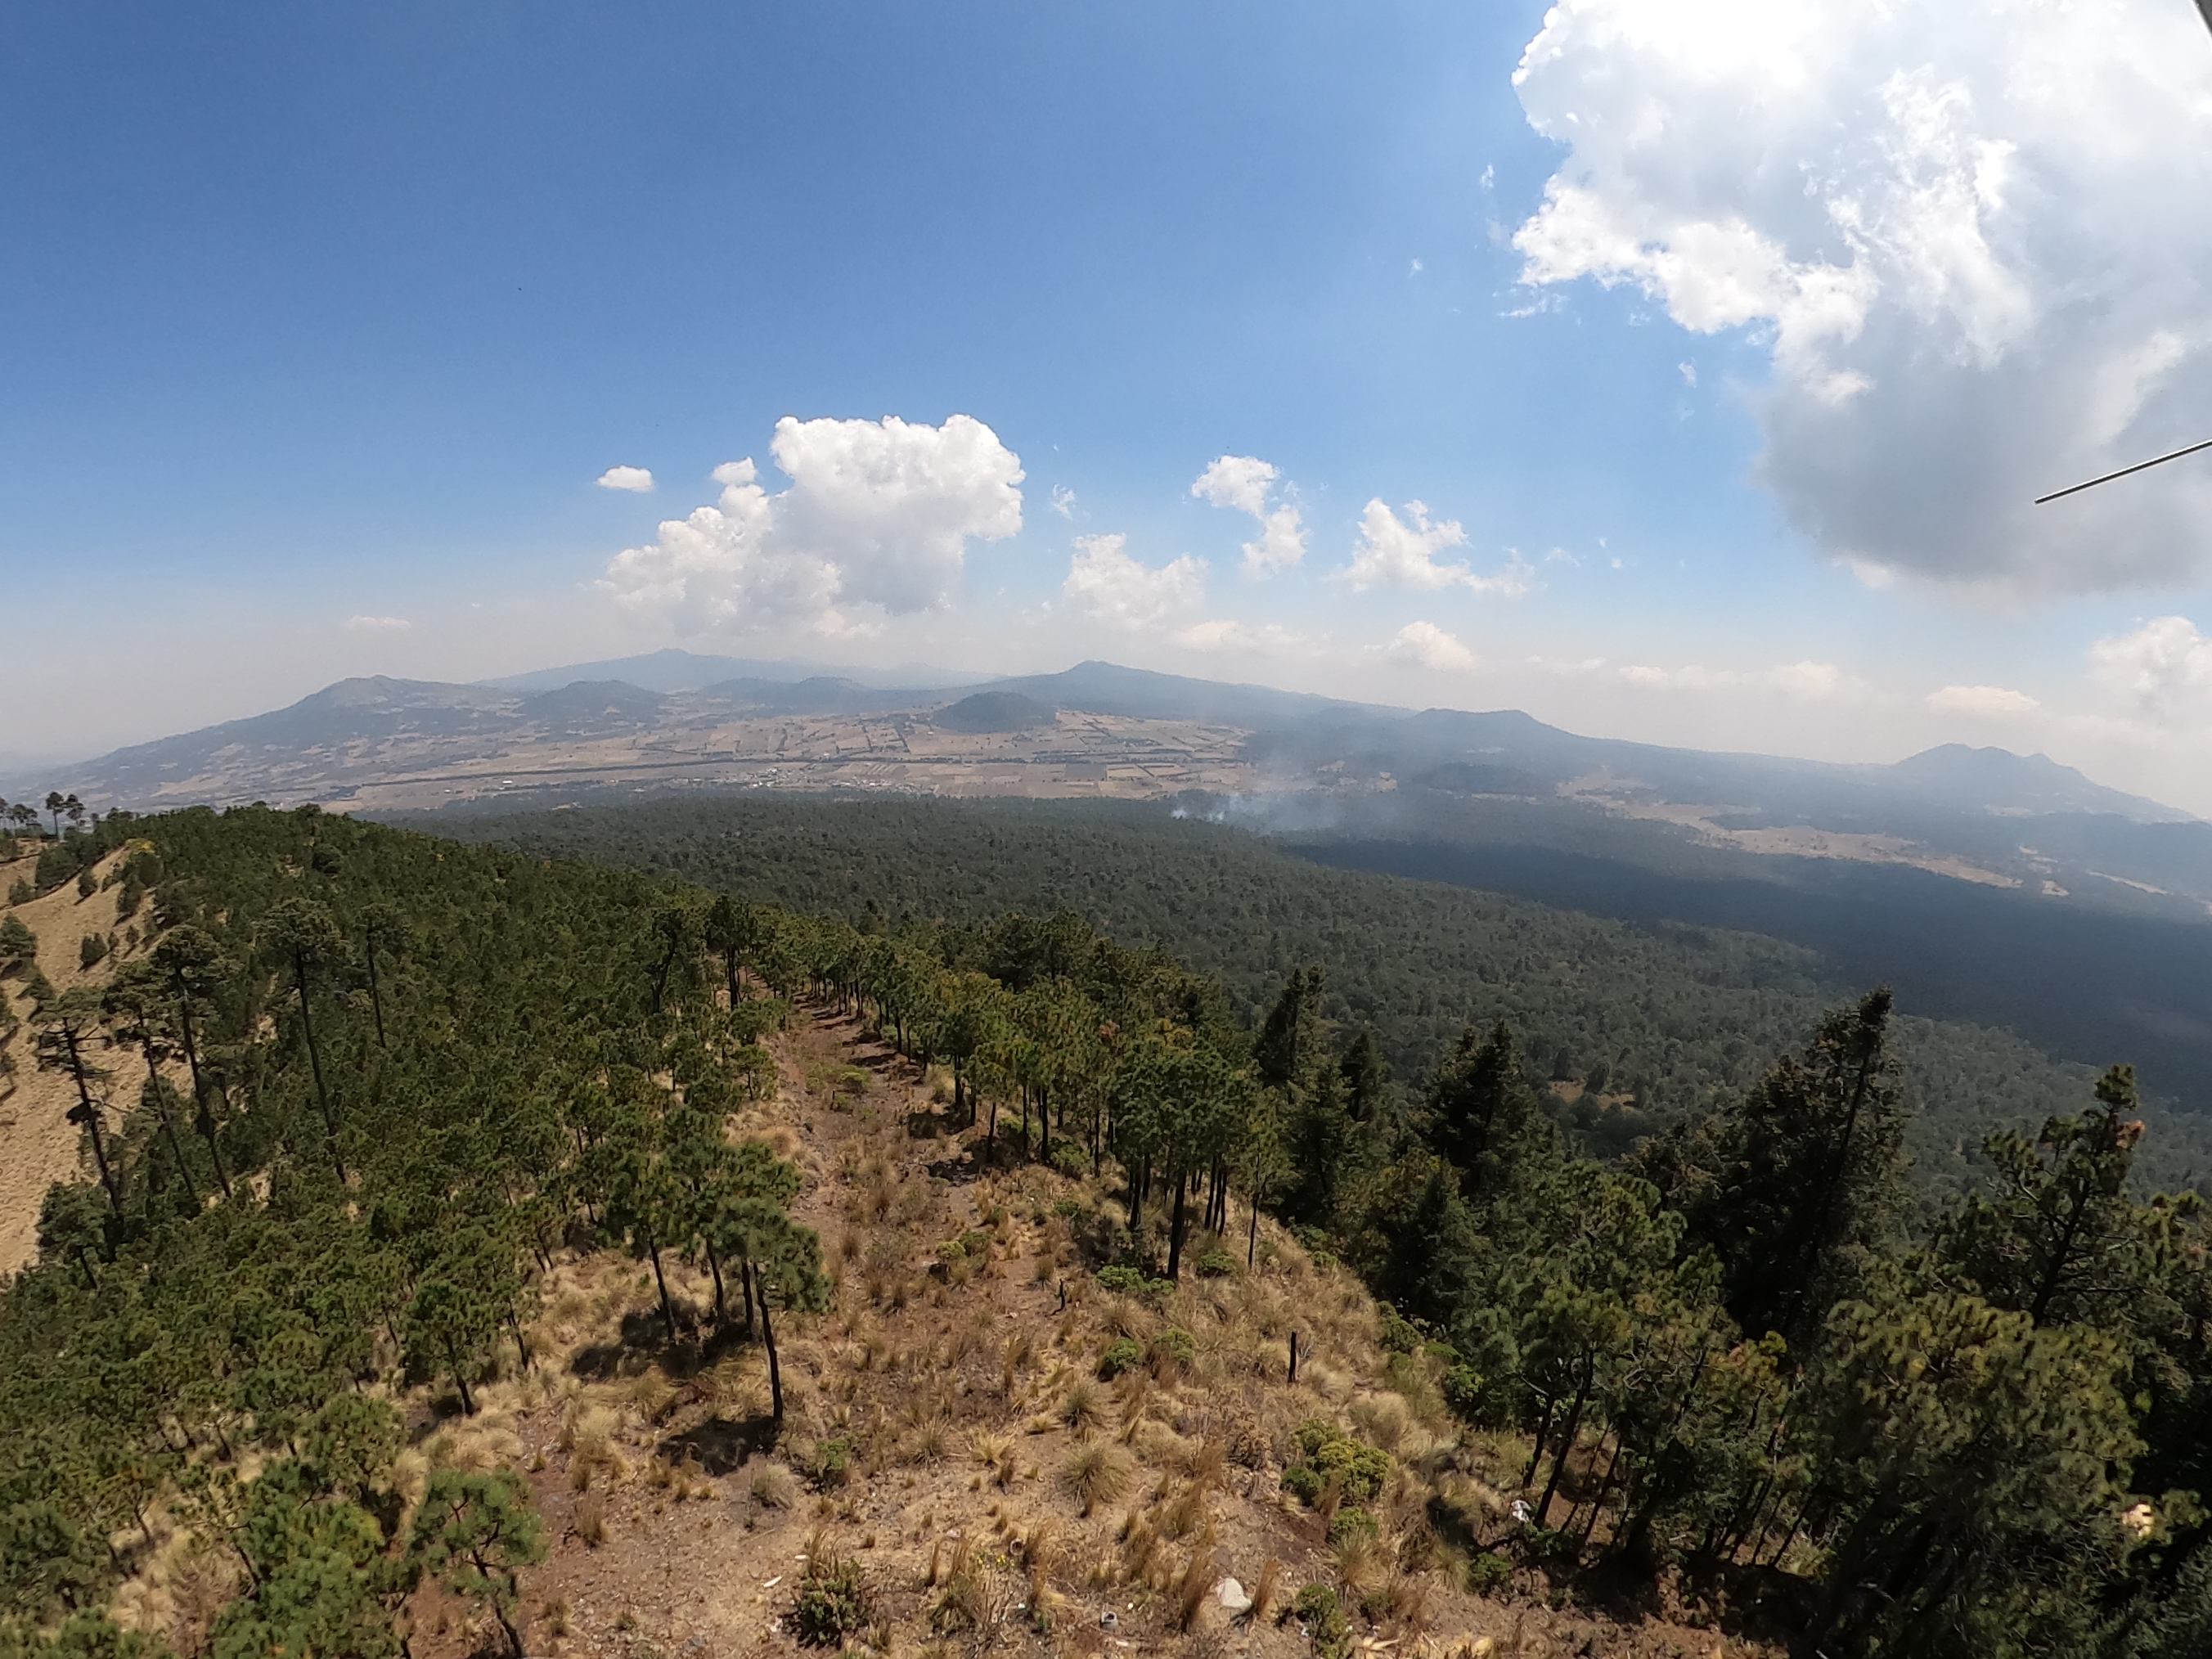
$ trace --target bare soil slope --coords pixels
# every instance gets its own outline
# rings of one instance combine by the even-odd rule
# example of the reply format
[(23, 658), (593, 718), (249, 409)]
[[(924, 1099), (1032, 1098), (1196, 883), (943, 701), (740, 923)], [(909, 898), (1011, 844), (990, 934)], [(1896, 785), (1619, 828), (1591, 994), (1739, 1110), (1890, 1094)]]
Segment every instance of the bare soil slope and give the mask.
[[(16, 1271), (35, 1255), (37, 1218), (43, 1196), (52, 1182), (75, 1176), (83, 1158), (81, 1130), (65, 1118), (76, 1102), (73, 1086), (66, 1076), (39, 1071), (32, 1054), (32, 1035), (26, 1022), (0, 1049), (14, 1066), (0, 1073), (0, 1278)], [(86, 898), (72, 881), (35, 900), (0, 912), (20, 919), (39, 939), (38, 967), (58, 990), (106, 983), (116, 965), (143, 947), (132, 925), (118, 919), (118, 890), (104, 884)], [(140, 1071), (134, 1058), (119, 1057), (109, 1087), (117, 1104), (135, 1103)], [(26, 972), (0, 980), (0, 994), (27, 1023)], [(81, 954), (84, 940), (94, 933), (114, 940), (112, 951), (91, 968), (82, 964)], [(33, 857), (0, 865), (0, 891), (30, 876)], [(123, 855), (118, 852), (94, 871), (102, 882)]]

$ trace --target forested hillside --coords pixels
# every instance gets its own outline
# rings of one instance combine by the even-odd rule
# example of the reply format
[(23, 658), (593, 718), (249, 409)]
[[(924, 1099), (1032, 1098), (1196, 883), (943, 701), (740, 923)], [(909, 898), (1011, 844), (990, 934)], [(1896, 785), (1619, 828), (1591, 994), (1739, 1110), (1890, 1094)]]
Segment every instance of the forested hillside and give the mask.
[[(1012, 909), (1042, 915), (1066, 907), (1119, 939), (1155, 942), (1223, 982), (1242, 1019), (1255, 1024), (1291, 965), (1323, 967), (1326, 1013), (1346, 1027), (1372, 1026), (1393, 1078), (1411, 1085), (1433, 1069), (1468, 1022), (1510, 1021), (1542, 1074), (1567, 1081), (1565, 1119), (1593, 1147), (1607, 1152), (1738, 1092), (1853, 985), (1807, 950), (1729, 929), (1615, 921), (1450, 884), (1316, 866), (1243, 831), (1133, 803), (802, 802), (720, 797), (513, 816), (438, 816), (441, 832), (675, 876), (753, 900), (777, 900), (881, 930), (928, 917), (970, 925)], [(1984, 1133), (1995, 1124), (2030, 1128), (2081, 1098), (2094, 1073), (2051, 1060), (2022, 1039), (1994, 1029), (1917, 1017), (1908, 1003), (1896, 1021), (1896, 1045), (1913, 1112), (1907, 1146), (1923, 1182), (1948, 1190), (1972, 1178)], [(2188, 1187), (2212, 1165), (2202, 1121), (2154, 1111), (2144, 1163), (2157, 1184)]]
[[(1753, 1076), (1609, 1167), (1568, 1143), (1507, 1022), (1462, 1028), (1415, 1087), (1391, 1086), (1371, 1031), (1331, 1020), (1322, 975), (1294, 967), (1249, 1023), (1216, 979), (1066, 914), (861, 928), (664, 878), (438, 841), (316, 811), (108, 818), (47, 845), (31, 886), (134, 887), (143, 912), (104, 990), (10, 981), (32, 1060), (76, 1085), (88, 1161), (41, 1207), (39, 1259), (0, 1294), (0, 1654), (145, 1659), (171, 1644), (216, 1655), (447, 1656), (566, 1640), (642, 1655), (637, 1615), (583, 1600), (622, 1559), (762, 1576), (714, 1630), (764, 1646), (1060, 1650), (1115, 1624), (1163, 1649), (1228, 1627), (1272, 1659), (1507, 1630), (1520, 1652), (1679, 1651), (1655, 1610), (1825, 1656), (2189, 1656), (2212, 1639), (2210, 1222), (2195, 1196), (2140, 1198), (2132, 1170), (2145, 1136), (2130, 1075), (2116, 1067), (2034, 1132), (1989, 1137), (1985, 1180), (1910, 1237), (1903, 1145), (1911, 1126), (1887, 993), (1849, 998), (1753, 1062)], [(794, 1474), (814, 1485), (815, 1534), (755, 1549), (745, 1535), (788, 1526)]]

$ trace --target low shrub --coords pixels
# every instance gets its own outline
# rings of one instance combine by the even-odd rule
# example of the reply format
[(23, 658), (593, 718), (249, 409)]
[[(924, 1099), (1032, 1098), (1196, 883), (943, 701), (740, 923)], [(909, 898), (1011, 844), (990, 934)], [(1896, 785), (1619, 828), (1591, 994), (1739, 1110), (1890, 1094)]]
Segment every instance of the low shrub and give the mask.
[(850, 1437), (838, 1436), (817, 1441), (806, 1465), (810, 1480), (817, 1490), (829, 1490), (844, 1484), (849, 1474), (853, 1447)]
[(1152, 1355), (1156, 1360), (1165, 1360), (1184, 1368), (1194, 1364), (1196, 1357), (1195, 1340), (1190, 1333), (1179, 1328), (1171, 1327), (1161, 1331), (1153, 1340), (1152, 1346)]
[(1468, 1561), (1467, 1570), (1468, 1588), (1474, 1594), (1486, 1595), (1498, 1594), (1510, 1583), (1514, 1570), (1512, 1563), (1504, 1557), (1486, 1551), (1475, 1555)]
[(1353, 1536), (1379, 1537), (1379, 1527), (1376, 1518), (1369, 1510), (1355, 1504), (1347, 1504), (1340, 1508), (1329, 1523), (1328, 1538), (1331, 1546), (1340, 1546)]
[(1331, 1475), (1339, 1476), (1343, 1499), (1355, 1504), (1370, 1503), (1376, 1498), (1390, 1473), (1392, 1462), (1388, 1453), (1360, 1443), (1324, 1419), (1314, 1419), (1299, 1427), (1296, 1437), (1304, 1462), (1285, 1469), (1282, 1484), (1310, 1505), (1317, 1502)]
[(836, 1646), (866, 1626), (869, 1614), (869, 1596), (859, 1564), (833, 1548), (818, 1543), (810, 1553), (807, 1566), (794, 1591), (793, 1615), (795, 1632), (802, 1645)]
[(1133, 1339), (1124, 1337), (1117, 1339), (1107, 1346), (1099, 1360), (1098, 1371), (1102, 1379), (1109, 1380), (1142, 1364), (1145, 1357), (1144, 1351)]
[(1200, 1278), (1217, 1278), (1231, 1276), (1238, 1271), (1241, 1265), (1234, 1255), (1218, 1247), (1205, 1250), (1197, 1259), (1194, 1270)]
[(1421, 1332), (1413, 1323), (1402, 1317), (1390, 1303), (1384, 1301), (1377, 1304), (1381, 1345), (1385, 1351), (1393, 1353), (1413, 1353), (1422, 1346), (1424, 1339)]
[(1327, 1584), (1310, 1583), (1301, 1588), (1291, 1605), (1289, 1614), (1303, 1626), (1321, 1659), (1341, 1659), (1350, 1650), (1350, 1634), (1348, 1620), (1335, 1590)]

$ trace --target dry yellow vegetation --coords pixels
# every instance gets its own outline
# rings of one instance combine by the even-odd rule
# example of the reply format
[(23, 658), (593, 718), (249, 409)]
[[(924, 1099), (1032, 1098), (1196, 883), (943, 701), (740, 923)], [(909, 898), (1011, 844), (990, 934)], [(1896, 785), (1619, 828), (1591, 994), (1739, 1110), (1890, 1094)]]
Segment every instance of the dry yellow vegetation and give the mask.
[[(76, 1099), (67, 1078), (38, 1070), (31, 1055), (31, 1035), (27, 1023), (8, 1041), (5, 1049), (13, 1068), (0, 1073), (0, 1277), (15, 1272), (35, 1255), (37, 1219), (41, 1200), (52, 1183), (76, 1175), (82, 1158), (81, 1130), (65, 1118)], [(37, 965), (57, 990), (106, 984), (118, 964), (152, 945), (151, 933), (142, 940), (134, 924), (118, 919), (118, 890), (106, 881), (125, 854), (118, 850), (94, 871), (98, 884), (90, 896), (81, 896), (75, 881), (2, 913), (19, 918), (39, 939)], [(142, 1069), (134, 1054), (117, 1056), (111, 1088), (116, 1106), (135, 1105)], [(27, 1020), (26, 972), (0, 981), (0, 994)], [(0, 891), (30, 876), (35, 854), (27, 850), (24, 857), (0, 866)], [(82, 965), (81, 953), (85, 939), (94, 933), (112, 940), (112, 950), (91, 968)]]
[[(1382, 1351), (1375, 1306), (1353, 1279), (1262, 1222), (1254, 1267), (1214, 1259), (1212, 1276), (1122, 1295), (1103, 1287), (1091, 1266), (1121, 1211), (1106, 1188), (1034, 1166), (978, 1168), (972, 1144), (944, 1136), (933, 1085), (837, 1018), (814, 1017), (774, 1042), (781, 1086), (731, 1124), (797, 1158), (805, 1175), (799, 1215), (821, 1232), (838, 1289), (833, 1314), (779, 1322), (788, 1416), (776, 1433), (761, 1350), (731, 1334), (714, 1339), (709, 1277), (667, 1258), (682, 1332), (670, 1343), (648, 1267), (610, 1251), (562, 1254), (533, 1286), (528, 1368), (511, 1340), (469, 1417), (452, 1397), (402, 1399), (414, 1431), (400, 1484), (411, 1495), (439, 1465), (526, 1470), (553, 1547), (524, 1580), (523, 1634), (533, 1656), (799, 1655), (800, 1588), (833, 1580), (850, 1591), (851, 1621), (826, 1651), (945, 1659), (993, 1652), (1116, 1658), (1159, 1652), (1295, 1659), (1383, 1656), (1709, 1656), (1723, 1650), (1715, 1632), (1645, 1615), (1566, 1607), (1537, 1573), (1489, 1581), (1469, 1565), (1504, 1531), (1523, 1442), (1468, 1436), (1443, 1408), (1430, 1360)], [(119, 1616), (196, 1654), (238, 1571), (224, 1551), (167, 1529), (140, 1541), (143, 1565), (116, 1601)], [(1365, 1501), (1334, 1483), (1311, 1507), (1284, 1491), (1301, 1426), (1318, 1421), (1388, 1455), (1387, 1472)], [(495, 1635), (434, 1590), (422, 1591), (406, 1613), (416, 1659), (462, 1659)], [(1346, 1616), (1334, 1632), (1293, 1611), (1305, 1586), (1327, 1586)], [(1126, 1341), (1138, 1357), (1109, 1378), (1107, 1350)], [(1291, 1331), (1303, 1337), (1297, 1384), (1285, 1377)]]

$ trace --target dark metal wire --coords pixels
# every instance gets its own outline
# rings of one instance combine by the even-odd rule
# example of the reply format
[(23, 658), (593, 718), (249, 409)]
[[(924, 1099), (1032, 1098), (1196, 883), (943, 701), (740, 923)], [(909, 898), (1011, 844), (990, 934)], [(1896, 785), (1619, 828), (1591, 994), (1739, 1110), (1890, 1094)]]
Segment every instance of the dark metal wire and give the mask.
[[(2101, 476), (2035, 499), (2034, 504), (2043, 504), (2184, 456), (2212, 448), (2212, 440), (2208, 440)], [(2212, 9), (2212, 0), (2199, 0), (2200, 5)]]

